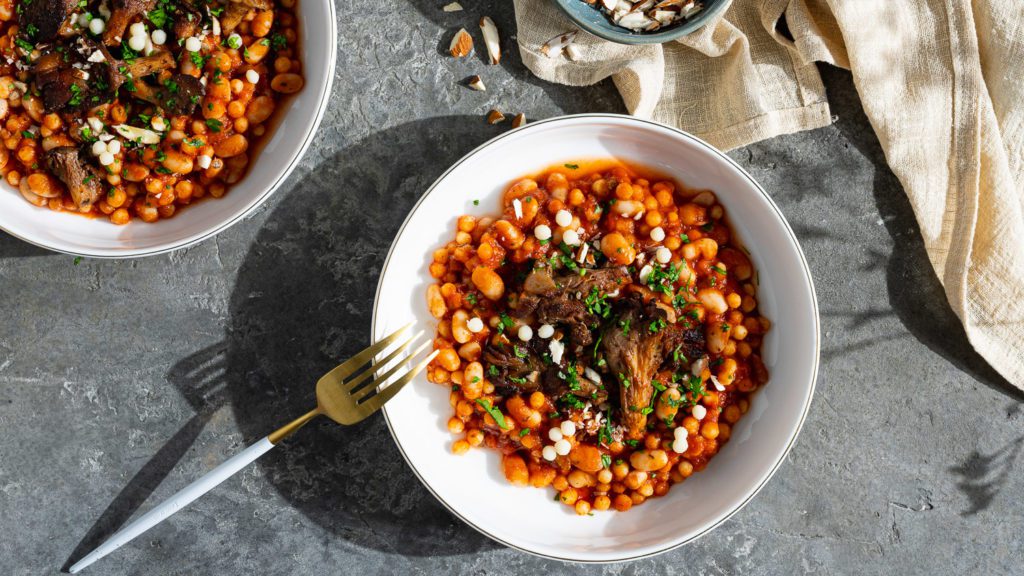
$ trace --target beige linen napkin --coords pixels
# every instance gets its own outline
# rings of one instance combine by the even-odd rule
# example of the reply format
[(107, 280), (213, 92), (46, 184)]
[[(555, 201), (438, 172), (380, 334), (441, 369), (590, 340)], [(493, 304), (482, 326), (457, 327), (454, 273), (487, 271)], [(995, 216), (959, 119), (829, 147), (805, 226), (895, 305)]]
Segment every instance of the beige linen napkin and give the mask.
[[(551, 0), (515, 0), (519, 47), (525, 64), (542, 79), (570, 85), (589, 85), (611, 76), (631, 114), (678, 126), (727, 150), (781, 134), (828, 125), (831, 121), (825, 92), (814, 64), (820, 60), (850, 69), (868, 117), (877, 134), (892, 169), (905, 188), (917, 218), (931, 262), (974, 348), (1014, 385), (1024, 390), (1024, 53), (1024, 4), (1017, 0), (736, 0), (720, 20), (681, 40), (658, 46), (620, 46), (580, 32), (576, 42), (582, 56), (576, 61), (542, 56), (539, 48), (551, 38), (574, 28)], [(793, 41), (776, 32), (776, 23), (784, 15)]]

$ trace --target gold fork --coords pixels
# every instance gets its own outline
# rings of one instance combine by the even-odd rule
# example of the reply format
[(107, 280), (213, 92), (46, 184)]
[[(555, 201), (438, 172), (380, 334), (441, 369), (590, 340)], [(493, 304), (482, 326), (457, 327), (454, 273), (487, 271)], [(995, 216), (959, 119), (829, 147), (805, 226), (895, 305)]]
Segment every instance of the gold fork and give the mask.
[[(100, 546), (72, 566), (68, 571), (76, 573), (127, 543), (208, 492), (262, 455), (317, 416), (324, 415), (343, 425), (351, 425), (361, 421), (378, 410), (428, 365), (438, 352), (434, 351), (408, 371), (400, 374), (406, 358), (387, 369), (389, 364), (422, 337), (423, 331), (418, 332), (411, 337), (405, 337), (412, 324), (409, 324), (369, 347), (321, 377), (316, 386), (317, 407), (309, 412), (280, 428), (223, 463), (163, 502), (112, 536)], [(407, 359), (414, 358), (431, 343), (428, 339), (416, 347)], [(398, 342), (397, 347), (378, 362), (373, 362), (373, 358)], [(386, 367), (386, 372), (377, 376)], [(396, 380), (388, 383), (396, 375)], [(365, 370), (359, 370), (369, 364)]]

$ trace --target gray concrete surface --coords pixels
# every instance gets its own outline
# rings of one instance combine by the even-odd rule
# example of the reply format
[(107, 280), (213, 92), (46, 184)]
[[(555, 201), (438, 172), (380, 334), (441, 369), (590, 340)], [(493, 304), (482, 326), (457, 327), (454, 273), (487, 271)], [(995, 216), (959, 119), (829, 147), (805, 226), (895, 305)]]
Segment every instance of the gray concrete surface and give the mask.
[[(342, 35), (334, 95), (318, 141), (293, 177), (262, 210), (217, 238), (174, 254), (135, 261), (81, 261), (43, 251), (0, 235), (0, 575), (55, 574), (138, 512), (143, 511), (312, 402), (310, 382), (326, 368), (366, 344), (373, 291), (383, 258), (404, 214), (431, 181), (458, 157), (505, 128), (486, 126), (481, 115), (493, 105), (539, 118), (584, 111), (621, 111), (611, 83), (581, 90), (538, 82), (521, 66), (508, 33), (514, 28), (510, 3), (490, 3), (510, 53), (500, 67), (485, 67), (480, 57), (457, 63), (439, 54), (458, 25), (470, 28), (480, 13), (472, 2), (462, 14), (442, 14), (439, 0), (412, 0), (412, 4), (339, 2)], [(821, 305), (824, 341), (818, 390), (806, 426), (787, 462), (758, 498), (714, 533), (669, 554), (625, 565), (584, 567), (545, 561), (495, 545), (448, 514), (407, 470), (378, 416), (350, 430), (320, 422), (194, 505), (97, 565), (92, 574), (439, 574), (585, 573), (606, 574), (1021, 574), (1024, 509), (1022, 397), (973, 354), (931, 271), (909, 205), (883, 157), (846, 72), (824, 70), (837, 123), (829, 128), (779, 138), (730, 153), (770, 191), (796, 229), (813, 270)], [(471, 92), (457, 83), (475, 72), (485, 77), (487, 93)]]

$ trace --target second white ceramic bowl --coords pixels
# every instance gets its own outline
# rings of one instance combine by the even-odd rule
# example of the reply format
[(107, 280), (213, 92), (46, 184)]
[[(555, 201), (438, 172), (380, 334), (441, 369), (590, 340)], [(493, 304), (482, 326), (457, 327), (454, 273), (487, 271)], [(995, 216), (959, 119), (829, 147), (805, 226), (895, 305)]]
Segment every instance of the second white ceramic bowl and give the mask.
[(287, 109), (276, 111), (274, 130), (253, 159), (244, 179), (230, 188), (228, 194), (219, 199), (207, 199), (189, 206), (174, 217), (149, 224), (136, 220), (124, 226), (114, 225), (104, 218), (89, 219), (69, 213), (59, 213), (29, 205), (16, 190), (4, 182), (0, 182), (0, 229), (23, 240), (54, 251), (96, 258), (121, 258), (153, 255), (190, 245), (220, 232), (237, 222), (267, 199), (290, 174), (310, 144), (324, 114), (330, 95), (336, 59), (337, 27), (333, 0), (299, 0), (299, 44), (302, 56), (305, 87), (287, 102)]
[(771, 380), (754, 398), (749, 412), (734, 429), (732, 437), (705, 470), (672, 488), (667, 496), (653, 499), (625, 513), (605, 512), (582, 517), (552, 499), (554, 491), (514, 487), (503, 477), (497, 452), (477, 449), (459, 457), (450, 453), (453, 438), (444, 426), (451, 413), (448, 388), (430, 383), (422, 375), (387, 404), (383, 413), (399, 448), (420, 481), (451, 511), (476, 529), (506, 545), (549, 558), (583, 562), (607, 562), (633, 559), (663, 552), (708, 532), (742, 507), (765, 485), (792, 447), (809, 408), (815, 384), (819, 352), (818, 312), (810, 273), (795, 236), (771, 198), (747, 173), (720, 151), (684, 132), (652, 122), (615, 115), (579, 115), (538, 122), (495, 138), (457, 162), (427, 191), (405, 222), (393, 244), (381, 275), (375, 304), (372, 334), (375, 340), (412, 321), (432, 334), (436, 324), (424, 305), (432, 251), (454, 237), (455, 220), (460, 214), (491, 215), (499, 213), (501, 193), (515, 180), (553, 165), (609, 156), (647, 166), (689, 185), (713, 190), (727, 210), (735, 232), (750, 251), (760, 277), (760, 311), (774, 323), (762, 349)]

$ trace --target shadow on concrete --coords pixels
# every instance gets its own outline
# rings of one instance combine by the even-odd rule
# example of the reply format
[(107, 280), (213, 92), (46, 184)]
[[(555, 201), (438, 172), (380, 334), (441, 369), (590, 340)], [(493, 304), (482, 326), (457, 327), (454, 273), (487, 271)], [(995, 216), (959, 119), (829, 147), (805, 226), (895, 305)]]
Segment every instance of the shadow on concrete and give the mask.
[(821, 66), (822, 75), (830, 89), (829, 98), (831, 109), (838, 117), (836, 125), (846, 138), (876, 166), (873, 196), (893, 245), (892, 254), (887, 256), (867, 246), (872, 261), (885, 264), (889, 302), (901, 322), (915, 338), (976, 380), (1018, 402), (1024, 402), (1024, 394), (994, 370), (971, 346), (961, 323), (949, 305), (943, 289), (930, 263), (916, 219), (903, 187), (888, 166), (882, 149), (862, 109), (850, 73), (828, 66)]
[[(337, 153), (292, 188), (267, 219), (240, 268), (230, 306), (230, 318), (224, 341), (177, 361), (167, 376), (197, 412), (142, 468), (111, 503), (73, 552), (65, 569), (124, 525), (183, 457), (216, 410), (229, 405), (248, 444), (315, 406), (314, 386), (318, 377), (369, 344), (370, 323), (377, 278), (391, 242), (410, 208), (442, 172), (468, 151), (502, 131), (473, 117), (441, 117), (408, 123), (377, 133)], [(398, 452), (380, 414), (357, 425), (346, 428), (321, 418), (257, 461), (269, 483), (300, 512), (328, 531), (359, 546), (405, 555), (461, 555), (499, 546), (456, 519), (421, 485)]]
[(948, 470), (961, 478), (957, 485), (970, 501), (970, 508), (961, 512), (961, 516), (970, 516), (978, 514), (991, 506), (995, 498), (1010, 478), (1014, 465), (1024, 446), (1024, 436), (1010, 442), (988, 455), (983, 454), (976, 450), (963, 462), (958, 466), (952, 467)]

